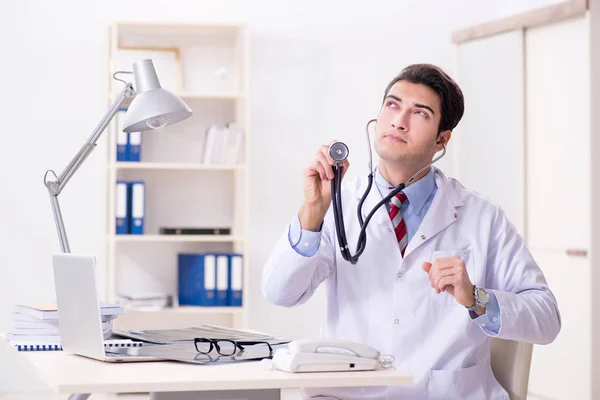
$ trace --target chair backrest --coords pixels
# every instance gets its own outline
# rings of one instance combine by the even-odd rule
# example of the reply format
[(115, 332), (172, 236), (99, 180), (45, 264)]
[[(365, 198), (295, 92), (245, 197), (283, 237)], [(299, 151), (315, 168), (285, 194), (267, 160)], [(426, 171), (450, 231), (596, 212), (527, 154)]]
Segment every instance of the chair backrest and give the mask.
[(533, 347), (533, 344), (495, 338), (491, 338), (491, 366), (497, 380), (508, 393), (511, 400), (526, 400)]

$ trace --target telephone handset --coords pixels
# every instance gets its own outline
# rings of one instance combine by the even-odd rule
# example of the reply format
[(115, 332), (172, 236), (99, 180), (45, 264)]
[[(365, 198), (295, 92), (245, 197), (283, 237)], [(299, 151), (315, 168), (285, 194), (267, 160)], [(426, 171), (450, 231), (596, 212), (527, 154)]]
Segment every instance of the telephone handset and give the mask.
[(382, 364), (381, 355), (378, 350), (360, 343), (343, 340), (297, 340), (289, 343), (287, 348), (278, 349), (275, 353), (272, 361), (274, 368), (289, 372), (317, 372), (340, 371), (355, 371), (374, 370), (381, 366), (390, 367)]

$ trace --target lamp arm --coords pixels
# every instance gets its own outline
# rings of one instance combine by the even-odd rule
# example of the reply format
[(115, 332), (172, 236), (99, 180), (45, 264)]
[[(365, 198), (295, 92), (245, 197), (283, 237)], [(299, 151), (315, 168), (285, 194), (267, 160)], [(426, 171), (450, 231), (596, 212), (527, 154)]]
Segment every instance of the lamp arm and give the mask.
[[(57, 177), (53, 170), (47, 170), (44, 179), (44, 183), (48, 190), (55, 222), (57, 229), (62, 252), (66, 253), (70, 253), (70, 249), (67, 238), (61, 211), (58, 201), (58, 196), (71, 178), (85, 161), (90, 154), (96, 147), (96, 143), (127, 97), (134, 97), (135, 93), (132, 84), (128, 83), (97, 126), (92, 134), (77, 154), (65, 168), (61, 174)], [(54, 179), (49, 178), (49, 174), (53, 175)]]

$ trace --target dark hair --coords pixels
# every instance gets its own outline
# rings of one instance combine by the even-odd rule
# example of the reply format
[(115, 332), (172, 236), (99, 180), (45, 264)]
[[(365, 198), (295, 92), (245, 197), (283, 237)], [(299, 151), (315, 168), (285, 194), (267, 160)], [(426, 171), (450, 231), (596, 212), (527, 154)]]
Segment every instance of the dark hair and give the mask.
[(391, 81), (385, 90), (384, 101), (393, 85), (399, 81), (405, 80), (415, 84), (421, 84), (430, 88), (438, 94), (440, 100), (441, 110), (441, 117), (438, 129), (438, 133), (448, 130), (452, 130), (457, 126), (463, 115), (464, 111), (464, 98), (461, 90), (454, 80), (439, 67), (429, 64), (414, 64), (408, 66), (402, 70), (400, 74)]

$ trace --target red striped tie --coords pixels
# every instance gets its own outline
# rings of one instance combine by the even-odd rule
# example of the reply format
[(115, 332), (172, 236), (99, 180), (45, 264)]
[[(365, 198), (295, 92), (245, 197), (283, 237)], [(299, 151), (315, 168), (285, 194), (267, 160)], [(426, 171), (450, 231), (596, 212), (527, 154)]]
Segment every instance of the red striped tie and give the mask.
[(401, 252), (403, 258), (408, 242), (407, 232), (405, 223), (400, 212), (400, 206), (406, 199), (407, 201), (407, 197), (402, 191), (394, 196), (391, 200), (391, 206), (389, 212), (390, 217), (395, 231), (396, 237), (398, 241)]

